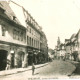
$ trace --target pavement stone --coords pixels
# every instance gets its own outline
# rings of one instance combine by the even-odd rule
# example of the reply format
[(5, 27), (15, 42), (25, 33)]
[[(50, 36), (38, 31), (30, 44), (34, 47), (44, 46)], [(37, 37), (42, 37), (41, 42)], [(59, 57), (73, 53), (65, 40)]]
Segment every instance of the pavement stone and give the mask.
[(53, 60), (53, 62), (49, 63), (50, 64), (46, 66), (42, 68), (41, 67), (38, 71), (37, 69), (37, 73), (39, 73), (39, 75), (44, 76), (59, 76), (57, 75), (66, 76), (71, 75), (76, 68), (75, 65), (71, 64), (70, 62), (59, 60)]
[[(18, 73), (30, 70), (32, 70), (32, 66), (28, 66), (27, 68), (19, 68), (8, 70), (0, 71), (0, 76), (5, 76)], [(43, 66), (48, 65), (48, 63), (43, 64), (35, 65), (35, 68), (39, 68)]]

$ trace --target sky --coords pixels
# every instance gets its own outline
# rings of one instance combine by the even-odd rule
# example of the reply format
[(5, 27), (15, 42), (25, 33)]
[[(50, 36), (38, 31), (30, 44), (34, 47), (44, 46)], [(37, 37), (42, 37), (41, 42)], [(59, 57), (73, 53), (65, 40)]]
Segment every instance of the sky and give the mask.
[(25, 8), (38, 23), (43, 29), (44, 33), (45, 32), (48, 42), (48, 46), (53, 49), (54, 49), (57, 44), (57, 40), (59, 36), (60, 38), (60, 40), (63, 44), (65, 40), (65, 39), (69, 39), (70, 38), (72, 34), (77, 33), (80, 28), (80, 0), (11, 0), (19, 4)]

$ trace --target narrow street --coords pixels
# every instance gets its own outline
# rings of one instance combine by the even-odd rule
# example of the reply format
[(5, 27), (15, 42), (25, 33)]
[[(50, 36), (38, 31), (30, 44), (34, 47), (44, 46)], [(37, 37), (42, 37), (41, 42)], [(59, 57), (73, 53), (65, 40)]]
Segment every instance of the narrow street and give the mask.
[(53, 62), (49, 62), (48, 65), (35, 69), (35, 72), (33, 77), (32, 75), (32, 71), (31, 70), (19, 73), (11, 75), (5, 76), (2, 77), (1, 75), (0, 80), (28, 80), (26, 79), (30, 80), (32, 78), (38, 78), (45, 77), (43, 78), (49, 77), (47, 78), (52, 77), (56, 77), (57, 78), (62, 76), (63, 78), (65, 75), (65, 78), (69, 78), (68, 74), (69, 75), (73, 73), (72, 72), (76, 69), (75, 65), (74, 65), (67, 61), (57, 60), (53, 60)]

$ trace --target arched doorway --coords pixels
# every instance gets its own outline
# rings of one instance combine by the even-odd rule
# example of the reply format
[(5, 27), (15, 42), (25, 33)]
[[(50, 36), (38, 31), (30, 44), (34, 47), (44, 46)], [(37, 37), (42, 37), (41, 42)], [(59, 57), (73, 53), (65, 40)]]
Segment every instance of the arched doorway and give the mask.
[(7, 63), (7, 55), (8, 51), (4, 50), (0, 50), (0, 70), (5, 70)]
[(19, 53), (18, 51), (17, 62), (17, 66), (18, 68), (22, 67), (24, 60), (25, 53), (21, 51)]
[(28, 52), (28, 65), (32, 65), (33, 61), (33, 53), (32, 52)]

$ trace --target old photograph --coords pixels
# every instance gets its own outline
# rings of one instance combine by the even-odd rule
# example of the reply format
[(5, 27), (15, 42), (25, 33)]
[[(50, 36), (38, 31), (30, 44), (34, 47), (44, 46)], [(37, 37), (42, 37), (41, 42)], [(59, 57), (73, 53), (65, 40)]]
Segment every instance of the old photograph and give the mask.
[(44, 80), (63, 79), (80, 79), (80, 0), (0, 0), (0, 80)]

